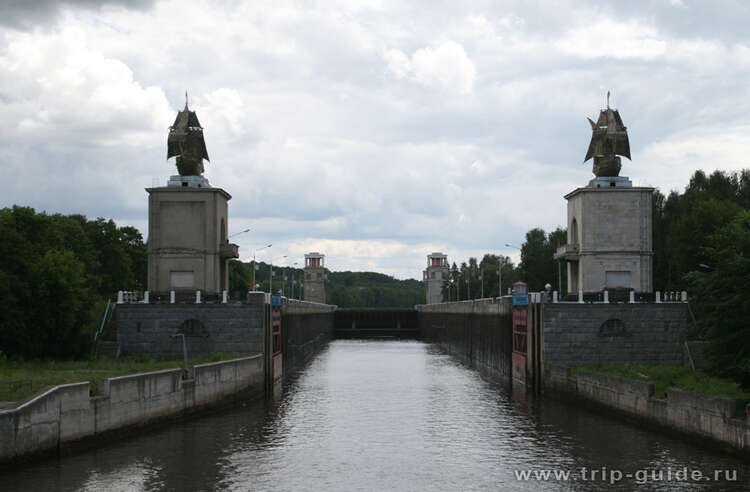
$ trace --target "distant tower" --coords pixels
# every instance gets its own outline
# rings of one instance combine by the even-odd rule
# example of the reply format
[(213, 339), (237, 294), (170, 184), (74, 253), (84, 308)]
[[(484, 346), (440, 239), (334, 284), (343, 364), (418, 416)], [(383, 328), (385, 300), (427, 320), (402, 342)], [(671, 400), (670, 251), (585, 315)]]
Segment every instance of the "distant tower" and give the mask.
[(304, 300), (312, 302), (322, 303), (326, 303), (325, 283), (327, 271), (324, 265), (324, 255), (317, 252), (312, 252), (305, 255), (304, 282)]
[(629, 178), (619, 175), (621, 164), (618, 154), (630, 158), (630, 151), (627, 131), (616, 109), (611, 109), (609, 105), (601, 111), (597, 123), (590, 120), (592, 131), (592, 138), (585, 160), (594, 159), (593, 171), (596, 177), (589, 182), (588, 186), (576, 189), (566, 195), (568, 218), (567, 244), (557, 249), (555, 259), (567, 261), (568, 292), (600, 292), (606, 289), (625, 289), (640, 292), (652, 292), (652, 259), (653, 255), (652, 236), (652, 196), (654, 189), (649, 187), (633, 187)]
[(449, 277), (449, 268), (447, 259), (447, 255), (438, 252), (434, 252), (427, 256), (427, 268), (424, 272), (424, 280), (426, 288), (426, 303), (428, 304), (444, 302), (443, 289)]

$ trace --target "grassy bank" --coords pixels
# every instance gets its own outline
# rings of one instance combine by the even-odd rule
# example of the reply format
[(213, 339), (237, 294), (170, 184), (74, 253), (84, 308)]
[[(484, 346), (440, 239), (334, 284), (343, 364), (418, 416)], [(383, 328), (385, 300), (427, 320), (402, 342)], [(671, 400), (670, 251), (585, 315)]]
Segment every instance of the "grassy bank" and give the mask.
[[(85, 381), (92, 381), (92, 391), (96, 392), (100, 380), (116, 376), (174, 368), (181, 368), (184, 363), (182, 359), (167, 359), (139, 356), (128, 356), (115, 359), (101, 359), (90, 361), (0, 361), (0, 402), (18, 401), (28, 397), (48, 386)], [(204, 357), (189, 359), (188, 364), (192, 365), (230, 359), (234, 355), (219, 353)]]
[(714, 377), (700, 370), (694, 371), (688, 367), (672, 365), (618, 364), (592, 364), (573, 367), (571, 373), (576, 378), (578, 370), (586, 370), (615, 375), (631, 379), (649, 382), (654, 384), (654, 398), (665, 399), (667, 388), (672, 387), (709, 395), (745, 399), (750, 399), (750, 392), (744, 390), (736, 383), (730, 380)]

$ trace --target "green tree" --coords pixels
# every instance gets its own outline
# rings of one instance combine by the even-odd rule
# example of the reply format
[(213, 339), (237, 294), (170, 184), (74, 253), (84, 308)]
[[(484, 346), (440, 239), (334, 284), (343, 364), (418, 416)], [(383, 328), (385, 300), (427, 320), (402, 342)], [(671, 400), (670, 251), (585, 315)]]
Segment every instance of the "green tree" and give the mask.
[(548, 235), (543, 229), (535, 228), (527, 232), (526, 239), (521, 249), (521, 262), (520, 267), (521, 279), (527, 283), (530, 291), (542, 291), (547, 283), (551, 284), (554, 290), (558, 289), (561, 270), (554, 258), (555, 250), (567, 242), (567, 231), (559, 227)]
[(703, 250), (707, 263), (708, 271), (695, 271), (686, 276), (687, 282), (692, 286), (694, 294), (694, 306), (699, 328), (709, 342), (709, 352), (714, 373), (732, 377), (739, 381), (746, 387), (750, 387), (750, 308), (748, 297), (750, 290), (750, 211), (745, 210), (740, 212), (727, 224), (710, 236), (708, 244)]
[(72, 251), (50, 250), (35, 265), (32, 271), (33, 296), (36, 308), (27, 313), (27, 334), (26, 345), (32, 347), (31, 356), (51, 356), (57, 358), (67, 358), (81, 356), (89, 352), (92, 334), (83, 331), (90, 323), (90, 311), (91, 293), (82, 263), (76, 259)]

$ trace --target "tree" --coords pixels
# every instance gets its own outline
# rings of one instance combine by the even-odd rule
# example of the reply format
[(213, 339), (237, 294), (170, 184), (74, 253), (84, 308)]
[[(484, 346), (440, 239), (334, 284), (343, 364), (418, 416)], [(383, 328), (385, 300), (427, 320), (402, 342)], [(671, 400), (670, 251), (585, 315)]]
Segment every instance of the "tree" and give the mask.
[(32, 356), (51, 356), (57, 358), (66, 358), (80, 356), (88, 353), (93, 333), (86, 333), (84, 329), (89, 325), (90, 317), (89, 305), (91, 298), (91, 293), (82, 263), (76, 259), (72, 251), (49, 250), (33, 268), (32, 279), (35, 309), (27, 313), (27, 346), (33, 346)]
[(133, 227), (118, 228), (113, 221), (101, 219), (89, 222), (84, 216), (38, 213), (32, 208), (15, 206), (0, 210), (0, 350), (12, 356), (69, 358), (88, 354), (93, 335), (91, 319), (92, 310), (96, 310), (102, 299), (110, 296), (117, 290), (145, 289), (147, 257), (145, 245), (139, 232)]
[(560, 268), (554, 258), (555, 250), (567, 242), (567, 231), (559, 227), (548, 236), (543, 229), (535, 228), (527, 232), (526, 240), (521, 249), (521, 262), (520, 267), (521, 279), (527, 283), (530, 291), (542, 291), (547, 283), (551, 284), (554, 290), (558, 289)]
[(707, 263), (708, 271), (696, 271), (686, 275), (686, 280), (693, 288), (695, 298), (694, 305), (699, 328), (709, 342), (709, 353), (712, 363), (712, 368), (715, 373), (732, 377), (739, 381), (746, 387), (750, 387), (750, 308), (748, 297), (750, 290), (750, 211), (745, 210), (740, 212), (727, 224), (710, 236), (708, 244), (703, 250)]

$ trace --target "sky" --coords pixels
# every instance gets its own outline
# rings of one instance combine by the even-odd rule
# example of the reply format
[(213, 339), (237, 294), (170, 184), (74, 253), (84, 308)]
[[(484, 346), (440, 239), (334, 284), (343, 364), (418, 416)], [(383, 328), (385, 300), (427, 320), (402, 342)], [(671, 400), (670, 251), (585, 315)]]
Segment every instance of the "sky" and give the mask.
[(176, 171), (174, 159), (166, 160), (167, 129), (185, 103), (185, 92), (203, 127), (209, 155), (205, 177), (231, 194), (229, 233), (252, 230), (234, 237), (243, 261), (256, 254), (258, 260), (301, 266), (305, 252), (322, 251), (330, 270), (377, 271), (400, 278), (420, 278), (429, 252), (440, 251), (457, 263), (486, 253), (505, 254), (517, 261), (526, 231), (537, 226), (549, 231), (567, 222), (564, 195), (592, 179), (591, 162), (583, 163), (591, 133), (589, 122), (606, 103), (607, 90), (628, 128), (633, 162), (623, 158), (622, 173), (637, 186), (653, 186), (665, 193), (683, 189), (696, 169), (734, 171), (750, 167), (750, 35), (750, 2), (657, 0), (649, 2), (593, 1), (336, 1), (68, 0), (0, 0), (0, 208), (17, 204), (48, 212), (112, 218), (120, 225), (134, 225), (147, 235), (147, 187), (164, 185)]

